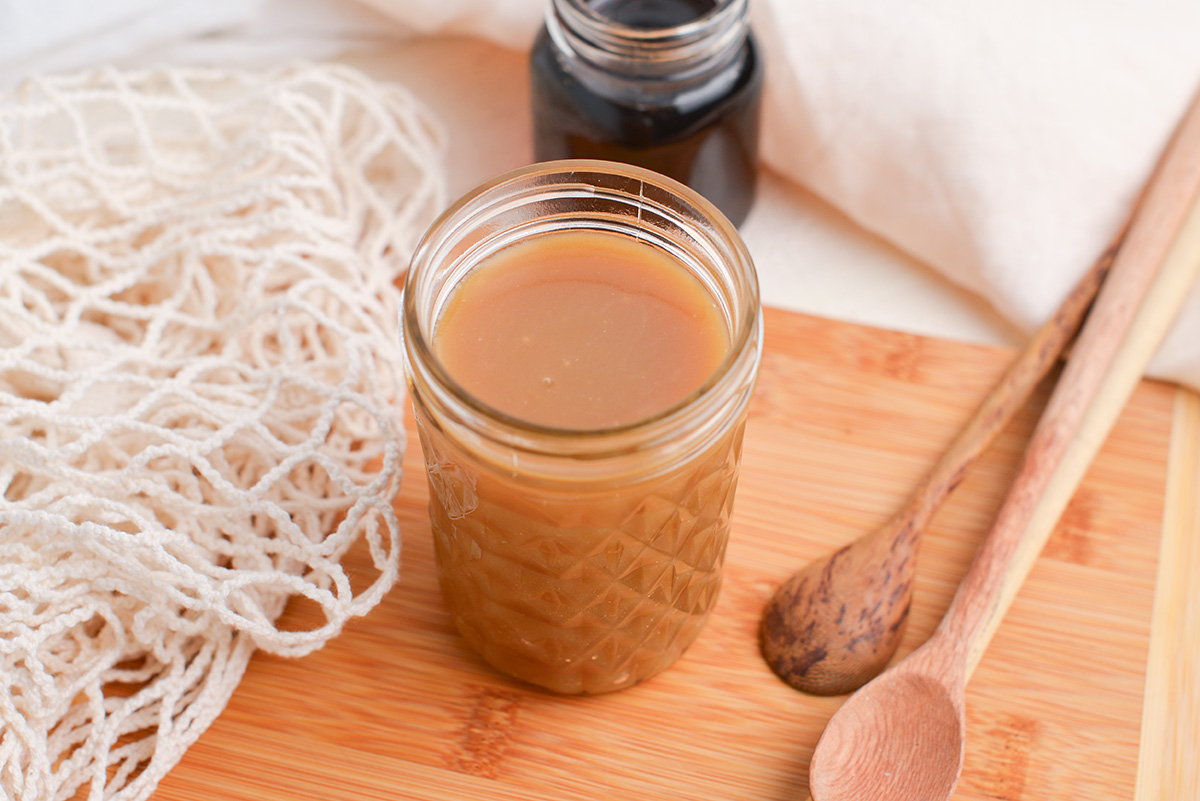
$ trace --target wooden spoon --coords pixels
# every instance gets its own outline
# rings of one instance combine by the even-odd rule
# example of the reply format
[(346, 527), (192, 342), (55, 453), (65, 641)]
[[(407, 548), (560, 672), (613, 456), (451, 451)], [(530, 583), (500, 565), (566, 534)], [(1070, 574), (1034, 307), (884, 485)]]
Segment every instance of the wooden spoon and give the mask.
[(911, 602), (915, 558), (920, 534), (968, 469), (1012, 419), (1076, 333), (1107, 272), (1120, 239), (1119, 235), (1021, 352), (966, 425), (894, 517), (878, 529), (827, 556), (809, 563), (780, 585), (764, 609), (760, 629), (760, 647), (771, 669), (792, 687), (821, 696), (850, 693), (883, 671), (901, 641)]
[(937, 630), (923, 646), (852, 695), (828, 722), (812, 758), (809, 783), (814, 801), (936, 801), (950, 798), (961, 774), (965, 741), (965, 686), (1011, 602), (1077, 486), (1179, 310), (1200, 268), (1200, 97), (1188, 111), (1152, 183), (1029, 444), (1007, 497)]

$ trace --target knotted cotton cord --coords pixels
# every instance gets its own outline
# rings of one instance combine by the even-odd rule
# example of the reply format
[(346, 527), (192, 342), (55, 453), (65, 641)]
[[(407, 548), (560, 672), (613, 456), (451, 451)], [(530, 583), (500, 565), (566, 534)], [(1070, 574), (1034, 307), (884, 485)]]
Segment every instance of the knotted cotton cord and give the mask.
[[(169, 69), (133, 73), (109, 71), (34, 80), (0, 102), (0, 797), (23, 800), (145, 798), (226, 704), (255, 649), (296, 656), (315, 650), (376, 604), (397, 578), (401, 542), (391, 503), (401, 475), (403, 383), (395, 279), (442, 201), (439, 137), (410, 96), (341, 67), (299, 65), (268, 74)], [(324, 621), (311, 631), (282, 630), (275, 624), (287, 601), (299, 595), (320, 606)], [(339, 561), (355, 544), (368, 550), (376, 572), (368, 586), (353, 586)]]

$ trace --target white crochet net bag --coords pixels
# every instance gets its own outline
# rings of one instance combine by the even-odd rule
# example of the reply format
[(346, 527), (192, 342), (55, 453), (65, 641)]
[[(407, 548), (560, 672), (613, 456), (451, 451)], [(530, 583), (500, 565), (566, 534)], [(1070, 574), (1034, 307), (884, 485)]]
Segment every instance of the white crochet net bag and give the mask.
[[(226, 704), (255, 648), (296, 656), (314, 650), (376, 604), (398, 576), (400, 540), (391, 503), (401, 477), (403, 384), (395, 280), (442, 201), (438, 137), (409, 96), (342, 68), (301, 65), (270, 74), (188, 70), (101, 73), (36, 80), (0, 102), (0, 797), (8, 799), (144, 799)], [(309, 631), (282, 631), (275, 622), (291, 596), (303, 596), (323, 609), (324, 625)], [(353, 546), (368, 549), (377, 573), (352, 585), (338, 561)]]

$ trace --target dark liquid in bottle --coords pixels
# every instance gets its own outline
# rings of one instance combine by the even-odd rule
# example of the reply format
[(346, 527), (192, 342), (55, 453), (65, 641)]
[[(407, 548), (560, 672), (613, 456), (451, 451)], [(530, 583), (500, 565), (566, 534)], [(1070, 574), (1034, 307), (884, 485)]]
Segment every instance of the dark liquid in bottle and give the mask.
[[(664, 91), (661, 78), (630, 76), (606, 77), (601, 81), (583, 77), (559, 52), (543, 28), (531, 54), (531, 69), (535, 157), (541, 161), (565, 158), (595, 158), (629, 163), (651, 169), (687, 184), (711, 201), (737, 226), (749, 213), (755, 194), (759, 113), (763, 70), (752, 34), (729, 64), (699, 84), (689, 84), (686, 91)], [(718, 7), (715, 0), (594, 0), (589, 7), (616, 23), (643, 29), (670, 28), (696, 20)]]

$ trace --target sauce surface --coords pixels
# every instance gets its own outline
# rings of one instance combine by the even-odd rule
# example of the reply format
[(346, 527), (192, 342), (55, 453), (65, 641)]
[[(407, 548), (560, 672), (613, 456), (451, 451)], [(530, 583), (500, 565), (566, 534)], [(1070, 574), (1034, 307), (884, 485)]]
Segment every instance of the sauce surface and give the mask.
[(620, 235), (596, 231), (561, 231), (543, 234), (505, 248), (482, 261), (457, 287), (437, 322), (433, 337), (434, 352), (450, 376), (475, 397), (503, 413), (537, 424), (572, 430), (594, 430), (631, 423), (665, 410), (694, 392), (714, 373), (730, 349), (729, 334), (717, 302), (696, 277), (675, 258), (646, 243)]

